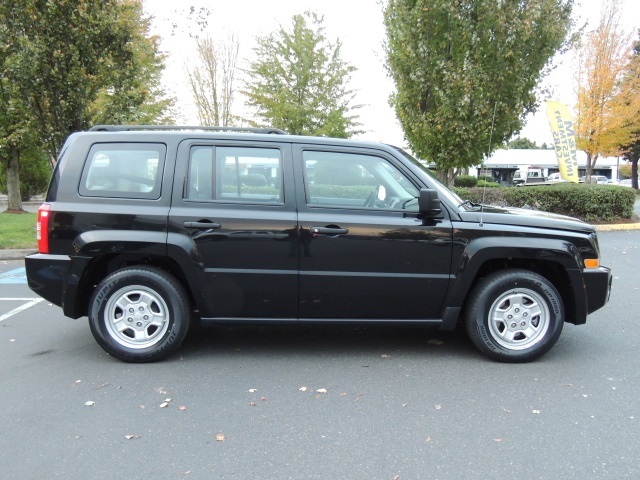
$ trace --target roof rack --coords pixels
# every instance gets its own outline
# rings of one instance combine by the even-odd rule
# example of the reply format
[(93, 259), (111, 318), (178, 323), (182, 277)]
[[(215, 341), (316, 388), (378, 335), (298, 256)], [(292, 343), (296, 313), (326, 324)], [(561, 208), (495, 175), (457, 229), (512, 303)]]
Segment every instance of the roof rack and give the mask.
[(185, 126), (163, 125), (97, 125), (90, 128), (90, 131), (99, 131), (114, 132), (129, 131), (150, 130), (173, 131), (181, 131), (185, 130), (202, 131), (231, 132), (243, 132), (263, 134), (277, 134), (286, 135), (288, 132), (275, 128), (234, 127), (226, 126)]

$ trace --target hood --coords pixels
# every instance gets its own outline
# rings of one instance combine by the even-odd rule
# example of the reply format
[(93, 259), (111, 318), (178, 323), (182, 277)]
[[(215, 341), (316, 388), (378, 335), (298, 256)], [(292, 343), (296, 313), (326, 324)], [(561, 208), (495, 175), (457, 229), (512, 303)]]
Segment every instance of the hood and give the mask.
[(461, 220), (467, 222), (482, 222), (488, 224), (497, 224), (544, 228), (577, 231), (586, 232), (590, 233), (595, 231), (594, 227), (587, 223), (575, 218), (563, 215), (534, 210), (520, 208), (502, 207), (484, 205), (482, 210), (477, 207), (472, 210), (460, 212)]

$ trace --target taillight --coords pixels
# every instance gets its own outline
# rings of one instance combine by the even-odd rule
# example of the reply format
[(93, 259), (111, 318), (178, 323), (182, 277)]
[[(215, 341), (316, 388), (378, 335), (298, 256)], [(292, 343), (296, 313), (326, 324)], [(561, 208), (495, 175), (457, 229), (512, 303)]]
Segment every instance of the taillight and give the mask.
[(44, 204), (39, 207), (37, 217), (36, 234), (37, 240), (39, 253), (48, 254), (49, 252), (49, 239), (48, 232), (49, 228), (50, 204)]

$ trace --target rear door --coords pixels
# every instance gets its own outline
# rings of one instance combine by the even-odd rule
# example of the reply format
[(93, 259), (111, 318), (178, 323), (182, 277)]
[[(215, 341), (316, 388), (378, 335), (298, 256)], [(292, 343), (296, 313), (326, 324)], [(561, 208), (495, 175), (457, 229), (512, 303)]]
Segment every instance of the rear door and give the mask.
[(296, 180), (305, 187), (298, 189), (300, 236), (300, 317), (304, 319), (350, 319), (409, 320), (438, 318), (448, 285), (452, 247), (452, 228), (449, 218), (423, 221), (417, 217), (419, 181), (387, 152), (376, 149), (298, 145), (294, 149)]
[(184, 178), (184, 184), (175, 183), (170, 214), (170, 231), (180, 233), (192, 247), (191, 258), (201, 263), (205, 276), (204, 292), (207, 299), (208, 311), (202, 312), (203, 317), (237, 319), (266, 318), (297, 318), (298, 278), (297, 250), (298, 236), (294, 191), (286, 188), (293, 185), (290, 148), (287, 143), (239, 141), (210, 141), (194, 139), (182, 142), (178, 150), (176, 178)]

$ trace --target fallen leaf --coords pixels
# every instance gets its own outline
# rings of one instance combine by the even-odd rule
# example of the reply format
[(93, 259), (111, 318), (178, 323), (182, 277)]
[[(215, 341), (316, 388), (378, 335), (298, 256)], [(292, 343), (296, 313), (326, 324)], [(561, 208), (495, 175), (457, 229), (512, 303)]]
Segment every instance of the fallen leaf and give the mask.
[(344, 393), (341, 393), (338, 395), (342, 397), (345, 396), (348, 394), (346, 392), (342, 392)]
[(327, 393), (327, 390), (324, 388), (319, 388), (321, 389), (317, 389), (316, 392), (319, 393)]
[(252, 401), (248, 404), (252, 407), (256, 406), (256, 403)]
[(87, 401), (85, 404), (85, 406), (91, 406), (95, 405), (95, 402), (93, 401)]
[(186, 406), (180, 406), (179, 405), (178, 410), (182, 411), (186, 410)]
[(395, 475), (392, 480), (400, 480), (400, 476), (399, 475)]
[(10, 339), (10, 342), (15, 342), (15, 339)]
[(142, 404), (138, 406), (140, 407), (138, 408), (145, 409), (145, 405)]
[(533, 410), (532, 413), (535, 414), (540, 414), (540, 410)]
[(224, 442), (225, 440), (225, 435), (221, 433), (217, 433), (215, 437), (215, 440), (219, 442)]
[(266, 401), (267, 399), (267, 397), (266, 396), (262, 396), (261, 399), (262, 401)]
[(183, 472), (183, 475), (189, 475), (191, 472), (191, 470), (190, 470)]
[(297, 389), (300, 391), (305, 392), (307, 389), (307, 387), (303, 386)]
[(502, 406), (502, 410), (506, 413), (510, 413), (510, 414), (514, 413), (512, 411), (507, 409), (503, 407)]
[(169, 402), (164, 402), (159, 405), (160, 408), (164, 408), (168, 406), (169, 404)]
[(108, 383), (104, 383), (97, 386), (99, 387), (96, 388), (100, 389), (104, 388), (109, 385)]
[(432, 439), (431, 438), (429, 435), (426, 439), (426, 443), (430, 443)]
[(391, 358), (390, 355), (384, 354), (382, 354), (381, 357), (384, 358)]
[(166, 397), (165, 402), (171, 402), (171, 398), (167, 398)]
[(493, 441), (496, 442), (500, 442), (503, 440), (500, 438), (494, 438)]
[(136, 439), (140, 438), (141, 435), (125, 435), (125, 437), (127, 440)]
[(440, 405), (435, 405), (435, 409), (437, 410), (441, 410), (442, 408), (442, 406)]
[(250, 393), (256, 393), (257, 391), (257, 389), (253, 388), (252, 388), (248, 390)]

